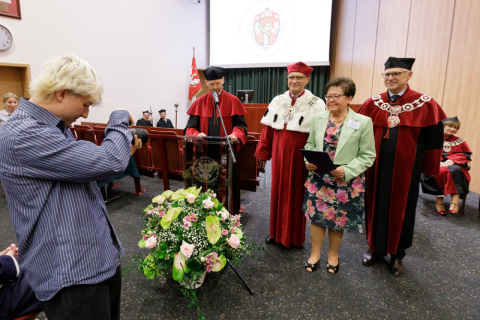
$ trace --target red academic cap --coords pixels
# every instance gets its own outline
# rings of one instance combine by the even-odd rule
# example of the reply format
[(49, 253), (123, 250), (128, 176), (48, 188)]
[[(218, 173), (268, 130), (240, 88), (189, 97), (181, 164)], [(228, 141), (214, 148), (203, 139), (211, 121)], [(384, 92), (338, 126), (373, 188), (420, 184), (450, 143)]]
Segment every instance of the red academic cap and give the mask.
[(294, 64), (292, 64), (287, 66), (288, 73), (295, 72), (299, 72), (309, 77), (309, 76), (314, 69), (302, 62), (298, 62)]

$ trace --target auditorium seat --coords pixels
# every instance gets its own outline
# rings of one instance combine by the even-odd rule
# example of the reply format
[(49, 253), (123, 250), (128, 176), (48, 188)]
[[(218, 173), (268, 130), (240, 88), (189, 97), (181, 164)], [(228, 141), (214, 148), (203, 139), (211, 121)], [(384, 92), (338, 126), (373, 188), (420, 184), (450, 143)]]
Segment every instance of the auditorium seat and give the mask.
[(73, 129), (76, 133), (77, 138), (81, 140), (84, 140), (89, 141), (96, 144), (95, 134), (94, 130), (89, 127), (90, 126), (78, 125), (74, 125)]
[(179, 141), (183, 141), (183, 136), (178, 136), (173, 132), (154, 133), (152, 129), (152, 132), (149, 136), (152, 154), (152, 163), (153, 167), (152, 170), (157, 172), (159, 177), (163, 179), (164, 190), (169, 190), (170, 188), (169, 179), (172, 179), (182, 181), (184, 164), (183, 157), (183, 149), (179, 147)]

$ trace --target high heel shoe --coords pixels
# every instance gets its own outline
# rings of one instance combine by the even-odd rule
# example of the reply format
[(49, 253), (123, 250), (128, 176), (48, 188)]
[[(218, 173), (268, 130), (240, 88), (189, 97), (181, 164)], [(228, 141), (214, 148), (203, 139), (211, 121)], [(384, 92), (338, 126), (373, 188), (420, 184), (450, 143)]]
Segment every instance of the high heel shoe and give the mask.
[(454, 205), (457, 210), (453, 209), (451, 209), (450, 208), (449, 213), (455, 214), (458, 214), (458, 203), (453, 203), (452, 201), (451, 205)]
[[(334, 274), (338, 272), (339, 270), (339, 268), (340, 264), (338, 259), (338, 263), (337, 266), (333, 266), (328, 263), (327, 264), (327, 272), (330, 274)], [(330, 270), (334, 271), (332, 272), (328, 271)]]
[[(319, 263), (320, 259), (315, 263), (313, 264), (306, 262), (305, 262), (304, 266), (307, 271), (311, 273), (315, 271), (316, 268)], [(310, 270), (307, 269), (310, 268)]]
[[(436, 212), (440, 215), (445, 216), (446, 214), (446, 213), (443, 202), (441, 203), (436, 202), (435, 204), (436, 210)], [(440, 206), (440, 209), (444, 209), (442, 210), (437, 209), (437, 206)]]

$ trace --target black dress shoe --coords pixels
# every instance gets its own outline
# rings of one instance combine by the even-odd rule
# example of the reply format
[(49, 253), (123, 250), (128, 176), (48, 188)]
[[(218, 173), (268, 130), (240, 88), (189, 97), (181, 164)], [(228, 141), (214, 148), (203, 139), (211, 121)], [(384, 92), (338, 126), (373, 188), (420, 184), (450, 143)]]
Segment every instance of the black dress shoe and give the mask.
[(271, 236), (267, 236), (266, 241), (266, 243), (270, 244), (274, 244), (276, 243), (275, 239), (270, 237)]
[(401, 259), (392, 258), (389, 266), (390, 272), (393, 276), (397, 277), (401, 276), (404, 272), (404, 267)]
[(375, 264), (376, 260), (377, 260), (375, 256), (370, 249), (368, 251), (363, 254), (362, 260), (362, 264), (365, 266), (371, 266)]

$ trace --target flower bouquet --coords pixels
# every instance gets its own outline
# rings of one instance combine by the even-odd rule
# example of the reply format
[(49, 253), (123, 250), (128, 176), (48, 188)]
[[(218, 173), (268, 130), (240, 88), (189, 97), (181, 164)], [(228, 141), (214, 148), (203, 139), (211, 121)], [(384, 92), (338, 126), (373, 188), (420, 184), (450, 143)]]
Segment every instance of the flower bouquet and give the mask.
[(253, 245), (245, 243), (245, 238), (241, 229), (240, 215), (231, 215), (210, 189), (203, 194), (200, 188), (191, 187), (187, 189), (181, 189), (175, 192), (168, 190), (153, 199), (151, 205), (144, 209), (144, 219), (145, 227), (142, 232), (142, 238), (138, 245), (151, 251), (140, 263), (139, 268), (148, 279), (153, 279), (156, 275), (165, 281), (169, 274), (184, 287), (184, 294), (192, 297), (194, 306), (196, 300), (194, 290), (200, 286), (206, 273), (221, 271), (225, 266), (228, 259), (235, 263), (244, 257), (251, 255)]

